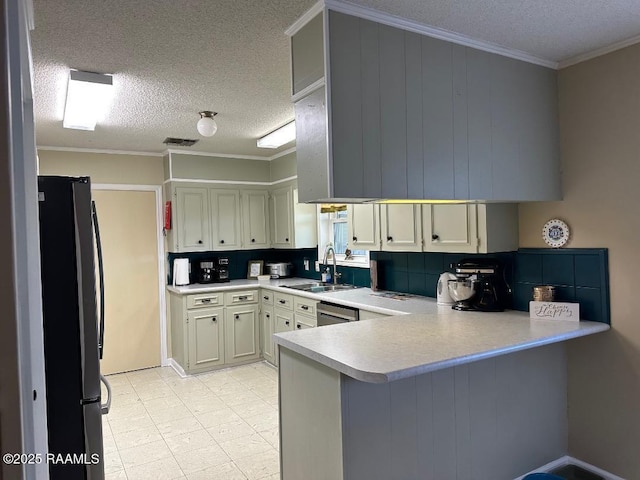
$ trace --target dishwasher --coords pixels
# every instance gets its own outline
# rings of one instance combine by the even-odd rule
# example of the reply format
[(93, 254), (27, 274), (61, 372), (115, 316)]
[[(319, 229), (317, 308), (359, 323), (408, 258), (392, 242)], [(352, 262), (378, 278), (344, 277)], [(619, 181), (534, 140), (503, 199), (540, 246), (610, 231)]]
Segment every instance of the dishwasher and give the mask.
[(317, 306), (317, 327), (348, 322), (359, 320), (359, 310), (356, 308), (349, 307), (321, 301)]

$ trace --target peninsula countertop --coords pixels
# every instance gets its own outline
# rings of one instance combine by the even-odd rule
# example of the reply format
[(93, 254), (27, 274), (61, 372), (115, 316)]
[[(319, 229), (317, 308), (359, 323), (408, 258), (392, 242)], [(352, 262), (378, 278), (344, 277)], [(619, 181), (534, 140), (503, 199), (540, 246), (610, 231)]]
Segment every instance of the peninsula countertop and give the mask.
[(457, 312), (449, 308), (445, 313), (422, 313), (375, 319), (283, 333), (274, 334), (275, 343), (358, 380), (371, 383), (383, 383), (531, 348), (606, 331), (610, 328), (608, 324), (586, 321), (575, 322), (552, 320), (530, 320), (528, 313), (511, 311), (499, 313), (467, 312)]

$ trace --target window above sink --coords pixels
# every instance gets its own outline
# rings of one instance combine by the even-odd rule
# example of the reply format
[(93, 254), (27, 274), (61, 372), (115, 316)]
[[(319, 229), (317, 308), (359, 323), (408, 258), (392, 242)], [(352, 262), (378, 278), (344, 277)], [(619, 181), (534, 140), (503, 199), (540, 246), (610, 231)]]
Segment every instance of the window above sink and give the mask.
[[(350, 241), (348, 231), (348, 211), (346, 206), (336, 206), (335, 210), (323, 212), (323, 210), (330, 210), (328, 205), (318, 205), (318, 260), (322, 262), (327, 246), (332, 245), (336, 253), (336, 265), (364, 268), (369, 268), (369, 251), (354, 248)], [(347, 248), (351, 249), (351, 255), (348, 259), (345, 253)], [(328, 265), (333, 263), (333, 260), (330, 255), (327, 260)]]

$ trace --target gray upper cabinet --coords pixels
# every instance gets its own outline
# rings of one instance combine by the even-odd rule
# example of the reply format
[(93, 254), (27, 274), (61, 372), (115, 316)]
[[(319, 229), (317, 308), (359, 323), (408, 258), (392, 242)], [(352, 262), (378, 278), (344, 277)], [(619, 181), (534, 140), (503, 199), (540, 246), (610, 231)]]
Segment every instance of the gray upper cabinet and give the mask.
[[(296, 102), (297, 145), (299, 161), (298, 181), (301, 201), (318, 201), (326, 199), (408, 199), (514, 201), (556, 200), (561, 199), (557, 102), (557, 74), (554, 70), (396, 28), (342, 13), (328, 10), (311, 21), (318, 22), (324, 18), (328, 35), (322, 38), (328, 57), (329, 73), (325, 81), (326, 87)], [(305, 31), (311, 22), (292, 36), (294, 87), (296, 92), (296, 63), (303, 38), (318, 42)]]
[(323, 22), (322, 15), (318, 15), (301, 28), (291, 39), (292, 73), (292, 93), (295, 95), (320, 79), (324, 76)]

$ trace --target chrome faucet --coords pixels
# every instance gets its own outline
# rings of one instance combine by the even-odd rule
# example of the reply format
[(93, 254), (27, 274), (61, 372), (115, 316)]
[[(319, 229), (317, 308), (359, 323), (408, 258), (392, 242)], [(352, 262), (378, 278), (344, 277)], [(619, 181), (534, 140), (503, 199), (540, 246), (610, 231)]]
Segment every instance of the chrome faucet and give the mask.
[(325, 265), (327, 264), (328, 256), (330, 250), (332, 252), (333, 264), (333, 281), (334, 285), (337, 285), (338, 281), (338, 277), (342, 275), (341, 274), (337, 272), (336, 261), (336, 254), (334, 248), (330, 245), (328, 245), (325, 250), (323, 261), (322, 263)]

